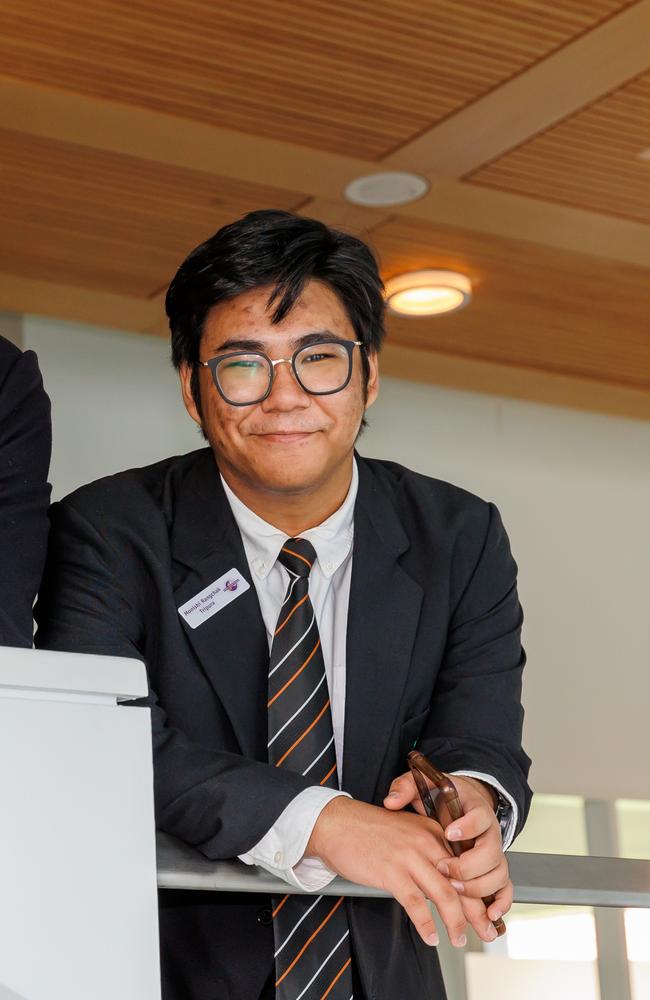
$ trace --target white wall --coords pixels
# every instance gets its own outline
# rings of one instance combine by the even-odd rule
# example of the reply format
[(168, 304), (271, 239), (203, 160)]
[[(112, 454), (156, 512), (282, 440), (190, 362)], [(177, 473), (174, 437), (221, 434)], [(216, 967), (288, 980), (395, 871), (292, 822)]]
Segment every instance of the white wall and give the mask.
[(179, 395), (178, 379), (169, 359), (169, 343), (164, 339), (82, 326), (52, 319), (26, 317), (23, 329), (23, 348), (36, 351), (46, 387), (52, 402), (53, 436), (53, 456), (50, 479), (53, 485), (53, 498), (58, 499), (84, 483), (123, 469), (147, 464), (169, 456), (193, 450), (204, 443), (196, 426), (187, 415)]
[[(359, 449), (366, 455), (389, 458), (461, 486), (495, 502), (502, 513), (520, 569), (520, 592), (526, 616), (524, 638), (529, 657), (525, 686), (526, 723), (525, 747), (534, 759), (532, 782), (537, 791), (574, 793), (597, 797), (648, 798), (647, 760), (650, 752), (650, 653), (648, 578), (650, 567), (650, 423), (622, 419), (385, 379)], [(202, 442), (182, 405), (164, 341), (29, 317), (25, 324), (24, 346), (37, 351), (53, 406), (55, 444), (52, 477), (56, 497), (98, 476), (199, 447)]]

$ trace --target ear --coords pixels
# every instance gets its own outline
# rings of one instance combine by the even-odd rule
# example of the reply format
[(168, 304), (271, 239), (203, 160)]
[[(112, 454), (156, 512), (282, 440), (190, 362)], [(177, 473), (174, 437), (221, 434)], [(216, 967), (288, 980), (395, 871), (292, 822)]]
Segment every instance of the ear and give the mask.
[(179, 376), (183, 401), (186, 409), (191, 418), (202, 428), (202, 422), (194, 400), (191, 388), (191, 380), (194, 367), (185, 362), (181, 362), (179, 369)]
[(379, 390), (379, 379), (378, 356), (376, 351), (369, 351), (367, 357), (369, 369), (369, 374), (366, 391), (367, 395), (365, 406), (366, 410), (373, 404), (377, 397)]

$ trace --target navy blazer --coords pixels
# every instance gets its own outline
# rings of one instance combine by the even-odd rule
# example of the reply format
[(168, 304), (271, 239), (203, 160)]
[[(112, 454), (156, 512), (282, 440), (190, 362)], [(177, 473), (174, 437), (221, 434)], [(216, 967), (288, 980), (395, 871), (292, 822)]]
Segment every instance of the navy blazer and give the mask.
[[(141, 657), (148, 668), (153, 732), (157, 825), (215, 859), (234, 857), (252, 848), (309, 779), (268, 765), (266, 757), (268, 642), (241, 538), (225, 496), (210, 448), (119, 474), (83, 487), (52, 508), (50, 550), (37, 612), (39, 647)], [(360, 478), (355, 508), (353, 561), (347, 636), (343, 788), (359, 799), (380, 805), (392, 780), (406, 769), (405, 755), (415, 744), (444, 770), (477, 770), (493, 774), (516, 799), (522, 826), (531, 800), (526, 780), (529, 762), (522, 749), (521, 673), (525, 660), (520, 641), (522, 614), (516, 592), (516, 566), (496, 507), (462, 490), (391, 463), (358, 458)], [(161, 892), (161, 940), (165, 1000), (256, 1000), (272, 966), (272, 929), (267, 918), (268, 899), (226, 894)], [(435, 949), (424, 946), (401, 908), (392, 900), (347, 900), (355, 964), (366, 998), (444, 997)], [(233, 567), (252, 583), (249, 590), (193, 630), (176, 610)]]
[(46, 551), (50, 486), (47, 481), (51, 452), (51, 432), (50, 401), (44, 390), (36, 356), (33, 351), (22, 352), (11, 342), (0, 336), (0, 646), (31, 646), (33, 637), (32, 605), (40, 582)]

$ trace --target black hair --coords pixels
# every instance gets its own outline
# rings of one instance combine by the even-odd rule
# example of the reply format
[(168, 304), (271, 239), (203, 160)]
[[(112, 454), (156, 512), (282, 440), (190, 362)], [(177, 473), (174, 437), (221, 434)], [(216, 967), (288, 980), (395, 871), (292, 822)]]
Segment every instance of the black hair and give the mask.
[(191, 252), (180, 266), (168, 289), (165, 304), (171, 332), (172, 362), (177, 369), (183, 362), (192, 366), (191, 391), (200, 416), (201, 410), (197, 362), (204, 322), (210, 310), (218, 303), (260, 286), (273, 285), (268, 307), (275, 304), (271, 322), (278, 323), (290, 312), (310, 278), (321, 281), (335, 292), (346, 311), (357, 337), (362, 343), (361, 353), (365, 385), (369, 374), (367, 352), (378, 352), (385, 334), (383, 286), (374, 254), (362, 240), (327, 226), (319, 221), (280, 210), (253, 211), (225, 226)]

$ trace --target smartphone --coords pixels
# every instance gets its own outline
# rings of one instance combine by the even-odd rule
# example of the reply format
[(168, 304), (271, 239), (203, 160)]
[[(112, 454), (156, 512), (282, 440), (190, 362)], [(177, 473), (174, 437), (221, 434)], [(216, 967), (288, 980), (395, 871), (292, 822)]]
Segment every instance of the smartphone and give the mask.
[[(453, 821), (461, 818), (464, 813), (458, 792), (451, 778), (446, 774), (438, 769), (421, 752), (413, 750), (408, 754), (407, 761), (417, 787), (426, 815), (437, 820), (444, 831)], [(474, 839), (456, 841), (447, 841), (453, 853), (457, 857), (474, 846)], [(499, 937), (506, 932), (506, 926), (501, 917), (493, 923)], [(495, 900), (495, 896), (492, 894), (482, 900), (487, 909)], [(428, 787), (427, 778), (433, 783), (433, 787)]]

